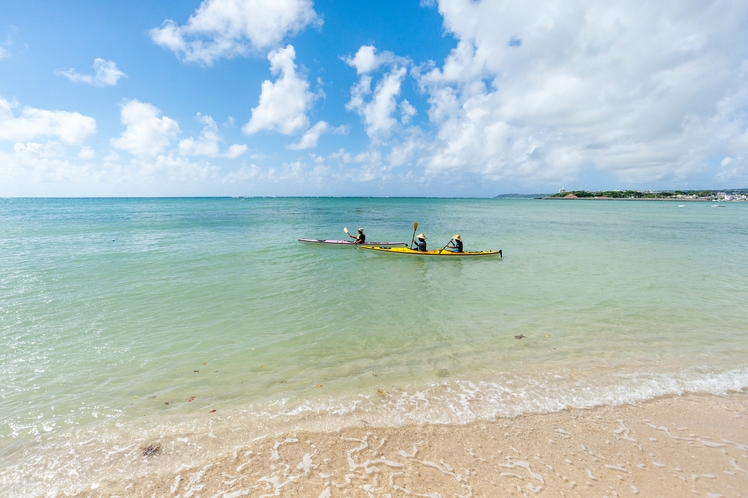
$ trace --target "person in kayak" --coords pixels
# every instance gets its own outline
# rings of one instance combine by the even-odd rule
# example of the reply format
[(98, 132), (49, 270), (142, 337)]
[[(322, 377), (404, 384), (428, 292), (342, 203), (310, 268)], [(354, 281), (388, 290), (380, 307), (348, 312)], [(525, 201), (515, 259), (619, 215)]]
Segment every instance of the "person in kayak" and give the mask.
[(427, 250), (426, 237), (423, 233), (420, 234), (416, 236), (416, 240), (415, 242), (416, 246), (415, 250), (422, 252), (426, 252)]
[(358, 232), (357, 236), (354, 236), (348, 233), (349, 237), (350, 237), (354, 239), (354, 244), (358, 244), (357, 245), (365, 243), (366, 237), (364, 233), (363, 228), (358, 228)]
[(457, 252), (459, 253), (463, 252), (463, 243), (459, 234), (456, 234), (450, 241), (447, 245), (447, 247), (451, 248), (453, 252)]

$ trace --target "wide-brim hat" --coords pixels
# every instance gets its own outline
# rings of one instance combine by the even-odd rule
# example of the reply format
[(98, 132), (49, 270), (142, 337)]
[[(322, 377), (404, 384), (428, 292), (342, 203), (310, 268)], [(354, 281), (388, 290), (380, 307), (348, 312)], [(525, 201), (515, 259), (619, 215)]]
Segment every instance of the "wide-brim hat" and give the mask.
[(422, 239), (426, 240), (426, 236), (422, 233), (416, 236), (416, 238), (421, 239)]
[(457, 235), (454, 235), (453, 239), (460, 240), (461, 242), (461, 236), (459, 234), (455, 234)]
[(358, 232), (363, 232), (363, 228), (358, 228)]

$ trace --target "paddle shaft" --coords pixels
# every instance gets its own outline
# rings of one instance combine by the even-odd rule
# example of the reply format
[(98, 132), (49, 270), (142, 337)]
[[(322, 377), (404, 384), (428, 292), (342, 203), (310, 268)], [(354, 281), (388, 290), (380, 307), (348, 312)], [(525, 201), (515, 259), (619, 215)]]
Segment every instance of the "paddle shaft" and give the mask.
[(440, 251), (440, 254), (446, 249), (450, 242), (452, 242), (453, 239), (449, 239), (451, 240), (446, 244), (445, 245)]

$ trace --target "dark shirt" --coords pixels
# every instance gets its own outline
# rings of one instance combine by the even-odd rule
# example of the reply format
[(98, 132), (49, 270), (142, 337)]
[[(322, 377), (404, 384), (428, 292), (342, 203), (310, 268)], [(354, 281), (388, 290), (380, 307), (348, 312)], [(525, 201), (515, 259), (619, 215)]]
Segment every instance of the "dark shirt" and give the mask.
[(357, 244), (361, 244), (365, 243), (366, 237), (364, 233), (359, 233), (355, 239), (355, 240)]
[(421, 239), (417, 239), (415, 240), (416, 246), (416, 250), (423, 252), (427, 252), (427, 248), (426, 241)]
[(453, 239), (453, 243), (455, 244), (455, 251), (453, 252), (463, 252), (463, 243), (462, 241), (457, 239)]

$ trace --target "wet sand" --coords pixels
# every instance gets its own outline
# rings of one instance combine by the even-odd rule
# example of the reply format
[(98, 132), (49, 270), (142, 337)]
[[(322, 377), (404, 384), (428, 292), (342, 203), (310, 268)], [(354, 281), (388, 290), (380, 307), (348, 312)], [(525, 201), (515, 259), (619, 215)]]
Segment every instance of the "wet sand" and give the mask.
[[(639, 404), (530, 415), (464, 425), (429, 425), (394, 428), (351, 427), (335, 432), (301, 432), (269, 434), (246, 446), (191, 468), (165, 474), (147, 473), (133, 479), (98, 482), (83, 496), (180, 497), (298, 496), (303, 497), (392, 497), (409, 496), (446, 497), (545, 496), (620, 497), (629, 496), (662, 497), (667, 496), (748, 497), (748, 392), (719, 395), (690, 395), (661, 398)], [(152, 463), (169, 458), (167, 449), (141, 458)]]

